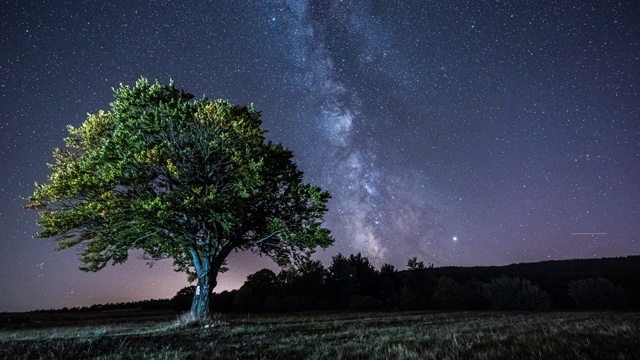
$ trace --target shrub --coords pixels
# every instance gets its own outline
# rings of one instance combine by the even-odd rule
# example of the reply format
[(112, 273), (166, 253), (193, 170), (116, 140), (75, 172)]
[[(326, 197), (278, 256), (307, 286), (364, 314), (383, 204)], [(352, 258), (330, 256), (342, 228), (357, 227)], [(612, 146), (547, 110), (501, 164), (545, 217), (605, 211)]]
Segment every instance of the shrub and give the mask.
[(620, 286), (616, 287), (612, 282), (605, 278), (599, 277), (572, 281), (568, 286), (568, 295), (572, 298), (579, 308), (583, 309), (600, 310), (614, 310), (624, 308), (626, 301), (626, 295), (624, 291)]
[(504, 276), (493, 280), (483, 286), (483, 295), (491, 304), (495, 310), (546, 310), (550, 308), (550, 302), (546, 293), (541, 290), (539, 286), (525, 279)]

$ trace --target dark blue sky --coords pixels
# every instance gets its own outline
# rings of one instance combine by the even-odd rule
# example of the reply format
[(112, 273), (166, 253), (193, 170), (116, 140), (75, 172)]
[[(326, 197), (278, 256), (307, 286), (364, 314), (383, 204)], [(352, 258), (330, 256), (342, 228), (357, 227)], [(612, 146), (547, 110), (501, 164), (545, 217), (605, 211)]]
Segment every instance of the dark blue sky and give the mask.
[[(413, 255), (437, 266), (497, 265), (545, 260), (640, 255), (640, 6), (637, 1), (564, 2), (556, 1), (402, 1), (215, 1), (102, 2), (98, 1), (5, 1), (1, 8), (0, 67), (0, 227), (0, 312), (170, 297), (187, 284), (185, 274), (171, 272), (171, 261), (162, 261), (150, 269), (134, 253), (129, 263), (87, 275), (78, 270), (77, 249), (56, 253), (52, 240), (34, 239), (36, 213), (21, 210), (36, 181), (45, 182), (53, 148), (61, 146), (66, 124), (78, 125), (91, 113), (107, 108), (118, 83), (132, 84), (142, 76), (168, 83), (169, 79), (198, 97), (223, 98), (260, 109), (270, 138), (292, 149), (307, 180), (323, 187), (334, 195), (325, 221), (336, 239), (335, 246), (316, 256), (327, 264), (333, 254), (362, 252), (378, 266), (387, 262), (402, 268)], [(218, 290), (239, 287), (246, 276), (271, 263), (252, 254), (236, 254), (230, 261), (231, 271), (221, 277)]]

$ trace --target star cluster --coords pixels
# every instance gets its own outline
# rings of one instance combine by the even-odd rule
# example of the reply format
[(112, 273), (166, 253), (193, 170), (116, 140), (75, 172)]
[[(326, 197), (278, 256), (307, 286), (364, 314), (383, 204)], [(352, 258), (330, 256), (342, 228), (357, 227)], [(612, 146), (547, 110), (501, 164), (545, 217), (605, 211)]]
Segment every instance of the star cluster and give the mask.
[[(269, 138), (291, 148), (307, 179), (333, 194), (326, 220), (336, 239), (335, 246), (315, 256), (327, 264), (333, 254), (361, 252), (379, 266), (387, 262), (403, 269), (411, 256), (438, 266), (497, 265), (555, 259), (640, 255), (638, 235), (640, 228), (640, 9), (634, 1), (562, 2), (320, 1), (209, 2), (190, 1), (122, 2), (7, 2), (0, 13), (3, 31), (0, 41), (0, 228), (4, 233), (0, 255), (0, 294), (0, 312), (168, 297), (187, 284), (184, 275), (171, 272), (171, 262), (160, 262), (151, 270), (133, 254), (129, 263), (94, 274), (80, 273), (74, 250), (55, 254), (53, 241), (34, 239), (36, 214), (21, 209), (35, 182), (45, 182), (53, 147), (61, 147), (67, 124), (80, 125), (86, 113), (106, 109), (119, 82), (130, 84), (141, 76), (166, 82), (171, 78), (189, 93), (254, 105), (260, 110)], [(253, 254), (236, 254), (230, 261), (231, 271), (221, 277), (219, 289), (239, 287), (246, 275), (271, 264)]]

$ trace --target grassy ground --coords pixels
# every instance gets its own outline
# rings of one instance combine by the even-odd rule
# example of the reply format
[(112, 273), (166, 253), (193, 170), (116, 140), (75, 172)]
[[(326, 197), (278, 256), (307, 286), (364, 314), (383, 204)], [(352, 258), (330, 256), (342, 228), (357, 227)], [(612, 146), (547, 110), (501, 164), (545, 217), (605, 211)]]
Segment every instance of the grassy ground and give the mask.
[(189, 326), (180, 321), (125, 323), (93, 326), (11, 330), (0, 331), (0, 359), (80, 358), (101, 359), (317, 359), (640, 359), (640, 313), (527, 313), (454, 312), (450, 313), (360, 313), (253, 316), (223, 316), (208, 328)]

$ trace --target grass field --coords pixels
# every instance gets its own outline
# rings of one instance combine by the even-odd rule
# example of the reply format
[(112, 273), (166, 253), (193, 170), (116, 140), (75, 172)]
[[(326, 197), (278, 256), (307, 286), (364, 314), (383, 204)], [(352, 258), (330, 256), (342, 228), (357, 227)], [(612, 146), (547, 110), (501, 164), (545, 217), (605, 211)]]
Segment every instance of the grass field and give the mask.
[(122, 322), (111, 324), (7, 330), (0, 331), (0, 358), (7, 359), (207, 359), (427, 359), (640, 359), (640, 313), (508, 313), (486, 312), (451, 312), (447, 313), (334, 313), (250, 316), (246, 315), (222, 316), (207, 328), (191, 326), (180, 320)]

